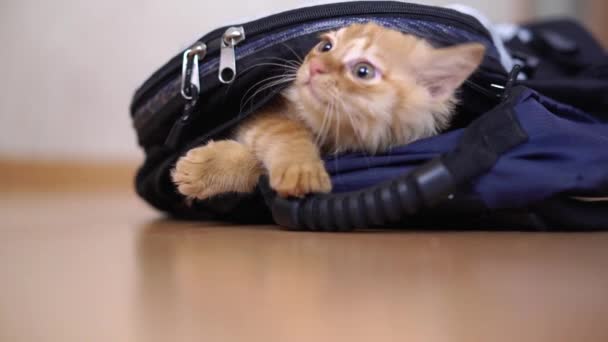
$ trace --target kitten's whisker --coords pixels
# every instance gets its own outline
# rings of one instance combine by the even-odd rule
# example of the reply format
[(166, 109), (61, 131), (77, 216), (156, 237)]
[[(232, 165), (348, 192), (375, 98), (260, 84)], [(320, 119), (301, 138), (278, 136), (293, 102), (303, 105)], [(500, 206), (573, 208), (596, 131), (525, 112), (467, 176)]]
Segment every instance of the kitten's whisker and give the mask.
[(282, 45), (286, 47), (296, 58), (301, 64), (303, 62), (302, 57), (299, 56), (295, 51), (295, 50), (285, 43), (282, 43)]
[(331, 99), (330, 100), (327, 104), (325, 112), (324, 121), (325, 122), (326, 120), (325, 127), (323, 133), (323, 145), (326, 145), (327, 143), (328, 136), (331, 130), (332, 124), (333, 107), (334, 103)]
[[(276, 63), (272, 63), (268, 62), (269, 63), (259, 63), (251, 66), (245, 69), (239, 73), (239, 77), (243, 75), (248, 71), (254, 68), (264, 66), (274, 66), (279, 67), (284, 69), (284, 71), (283, 75), (292, 76), (296, 76), (299, 69), (299, 66), (293, 65), (288, 65)], [(268, 79), (263, 79), (250, 88), (248, 91), (256, 85)]]
[[(336, 102), (336, 98), (334, 94), (333, 90), (329, 89), (328, 92), (329, 97), (329, 101), (325, 110), (325, 118), (327, 119), (328, 123), (326, 135), (329, 133), (329, 129), (332, 125), (331, 120), (333, 119), (335, 108)], [(336, 141), (334, 138), (334, 146), (329, 146), (328, 149), (328, 153), (333, 154), (335, 149)], [(334, 137), (335, 138), (335, 134)]]
[(277, 75), (268, 77), (259, 81), (253, 85), (243, 94), (243, 98), (245, 98), (249, 92), (255, 88), (257, 86), (265, 82), (267, 82), (276, 79), (286, 78), (290, 78), (293, 76), (289, 75), (281, 74), (282, 75)]
[(265, 62), (263, 63), (259, 63), (250, 67), (251, 68), (263, 66), (274, 66), (284, 68), (290, 70), (294, 70), (294, 71), (298, 69), (298, 66), (293, 65), (276, 63), (272, 62)]
[(341, 116), (340, 103), (344, 108), (344, 104), (338, 96), (338, 92), (334, 89), (329, 92), (331, 97), (332, 109), (332, 114), (335, 118), (336, 131), (333, 149), (329, 150), (333, 158), (334, 168), (336, 171), (339, 170), (339, 159), (338, 155), (341, 151), (340, 142), (340, 134)]
[(334, 112), (334, 103), (333, 99), (329, 101), (327, 109), (327, 117), (328, 123), (325, 135), (325, 139), (327, 140), (329, 133), (331, 130)]
[(269, 83), (263, 86), (250, 96), (247, 100), (243, 105), (241, 109), (243, 109), (249, 102), (252, 108), (253, 106), (254, 108), (254, 100), (256, 96), (266, 90), (279, 85), (292, 82), (294, 80), (286, 79), (282, 79), (284, 80), (279, 80), (272, 82)]
[(268, 60), (272, 61), (274, 60), (282, 62), (288, 64), (286, 65), (300, 66), (302, 62), (302, 60), (298, 58), (298, 60), (289, 59), (279, 58), (281, 57), (267, 56), (269, 57), (265, 57), (257, 58), (256, 61), (258, 60), (263, 61)]
[(315, 140), (316, 145), (320, 147), (324, 145), (325, 143), (327, 134), (330, 127), (330, 124), (328, 118), (328, 107), (326, 107), (325, 110), (321, 125), (317, 134), (317, 136)]
[(330, 97), (330, 113), (331, 119), (334, 119), (333, 125), (334, 123), (336, 126), (336, 130), (334, 138), (333, 148), (330, 149), (330, 153), (335, 155), (337, 152), (339, 144), (339, 116), (337, 110), (337, 99), (338, 101), (337, 92), (333, 89), (329, 89), (328, 93)]
[(321, 125), (319, 128), (318, 132), (316, 132), (315, 137), (315, 145), (317, 146), (321, 146), (321, 137), (322, 131), (324, 127), (325, 121), (325, 115), (322, 120)]
[(283, 64), (272, 62), (265, 62), (261, 63), (258, 63), (251, 66), (247, 68), (242, 70), (240, 73), (241, 74), (257, 67), (268, 66), (273, 66), (287, 69), (296, 72), (299, 68), (299, 64), (298, 66), (289, 64)]
[(241, 99), (240, 108), (242, 110), (244, 106), (249, 100), (250, 99), (246, 96), (259, 85), (263, 84), (265, 82), (269, 82), (274, 79), (280, 79), (284, 77), (284, 75), (275, 75), (277, 76), (272, 76), (261, 80), (256, 83), (249, 88), (243, 95)]
[(295, 61), (297, 60), (282, 59), (284, 58), (274, 57), (269, 57), (270, 60), (275, 60), (281, 62), (286, 64), (284, 65), (292, 66), (298, 68), (302, 65), (303, 62), (301, 60)]
[[(355, 119), (349, 111), (344, 111), (345, 116), (346, 116), (349, 121), (356, 140), (360, 147), (360, 149), (365, 158), (368, 168), (371, 168), (371, 163), (368, 155), (367, 154), (368, 149), (365, 146), (364, 139), (355, 122)], [(344, 106), (343, 100), (339, 99), (337, 100), (341, 101), (343, 106)]]
[[(257, 90), (242, 104), (241, 109), (247, 105), (247, 103), (254, 100), (257, 95), (266, 90), (284, 83), (288, 83), (294, 80), (292, 79), (277, 79), (279, 80), (272, 81), (262, 86)], [(253, 105), (253, 101), (251, 104)]]
[[(241, 110), (246, 106), (248, 102), (253, 100), (259, 93), (271, 87), (279, 85), (279, 84), (291, 82), (295, 80), (297, 76), (287, 75), (275, 75), (262, 80), (256, 83), (249, 88), (245, 93), (242, 98), (240, 105)], [(251, 96), (247, 97), (248, 94), (255, 89), (258, 85), (260, 86)]]
[[(339, 145), (340, 140), (339, 136), (340, 132), (340, 115), (335, 115), (335, 120), (336, 130), (334, 146), (334, 151), (333, 153), (335, 157), (338, 153), (340, 144)], [(336, 98), (334, 95), (332, 102), (332, 104), (333, 104)], [(337, 167), (337, 158), (334, 158), (334, 159), (336, 163), (336, 169)], [(335, 110), (335, 107), (332, 107), (332, 110)]]

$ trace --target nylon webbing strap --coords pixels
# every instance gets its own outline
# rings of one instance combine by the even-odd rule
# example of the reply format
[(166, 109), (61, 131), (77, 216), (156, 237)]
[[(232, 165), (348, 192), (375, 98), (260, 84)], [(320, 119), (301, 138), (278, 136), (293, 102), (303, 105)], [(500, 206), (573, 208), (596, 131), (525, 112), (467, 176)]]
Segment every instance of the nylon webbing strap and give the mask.
[(505, 101), (470, 124), (466, 129), (456, 149), (443, 155), (441, 159), (453, 177), (456, 183), (461, 184), (468, 181), (484, 172), (488, 171), (496, 162), (500, 155), (527, 140), (528, 136), (521, 127), (514, 113), (515, 102), (519, 99), (521, 92), (526, 89), (522, 87), (516, 87), (511, 94)]

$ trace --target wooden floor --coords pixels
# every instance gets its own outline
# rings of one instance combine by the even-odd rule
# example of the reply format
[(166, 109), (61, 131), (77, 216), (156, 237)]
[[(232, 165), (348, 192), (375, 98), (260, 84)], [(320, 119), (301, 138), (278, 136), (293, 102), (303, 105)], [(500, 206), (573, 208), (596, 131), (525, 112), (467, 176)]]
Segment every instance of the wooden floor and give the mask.
[(42, 193), (14, 191), (0, 195), (0, 341), (264, 341), (418, 341), (601, 342), (608, 341), (608, 234), (449, 233), (429, 232), (333, 234), (289, 233), (272, 226), (239, 227), (205, 223), (187, 223), (165, 220), (130, 193), (117, 191), (100, 192)]

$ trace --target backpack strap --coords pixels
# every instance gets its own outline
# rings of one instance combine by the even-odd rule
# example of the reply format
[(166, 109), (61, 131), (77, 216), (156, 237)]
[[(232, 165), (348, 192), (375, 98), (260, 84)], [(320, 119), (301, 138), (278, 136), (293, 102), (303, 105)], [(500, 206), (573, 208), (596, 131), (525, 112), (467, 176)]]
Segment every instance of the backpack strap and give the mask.
[(520, 86), (509, 89), (509, 96), (495, 108), (481, 116), (464, 129), (463, 135), (455, 149), (420, 166), (411, 172), (396, 178), (362, 190), (344, 193), (311, 195), (302, 199), (281, 198), (270, 188), (267, 177), (263, 176), (260, 182), (263, 195), (276, 223), (288, 229), (305, 230), (341, 231), (374, 226), (380, 226), (399, 221), (424, 209), (432, 208), (442, 202), (452, 198), (455, 191), (461, 186), (470, 182), (490, 170), (502, 154), (526, 141), (528, 137), (516, 118), (513, 108), (527, 88)]

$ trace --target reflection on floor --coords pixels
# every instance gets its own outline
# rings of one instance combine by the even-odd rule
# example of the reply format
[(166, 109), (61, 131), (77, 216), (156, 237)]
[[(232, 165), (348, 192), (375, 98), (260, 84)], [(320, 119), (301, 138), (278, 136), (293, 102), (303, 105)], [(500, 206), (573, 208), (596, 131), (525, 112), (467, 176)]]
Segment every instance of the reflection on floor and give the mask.
[(12, 193), (0, 194), (0, 341), (299, 341), (585, 341), (608, 341), (608, 234), (541, 234), (473, 232), (463, 233), (409, 232), (340, 234), (284, 232), (273, 226), (236, 227), (212, 223), (177, 222), (164, 219), (129, 193), (114, 192), (36, 193)]

